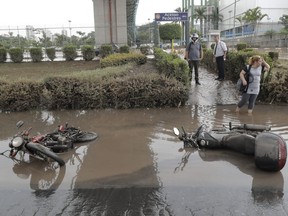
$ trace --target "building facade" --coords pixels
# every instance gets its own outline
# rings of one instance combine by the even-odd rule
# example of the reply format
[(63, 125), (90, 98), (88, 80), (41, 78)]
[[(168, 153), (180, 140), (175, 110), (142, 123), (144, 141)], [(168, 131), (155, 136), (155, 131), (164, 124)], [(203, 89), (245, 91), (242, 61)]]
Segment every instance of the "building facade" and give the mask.
[(268, 0), (219, 0), (219, 12), (223, 17), (222, 21), (219, 26), (220, 31), (222, 36), (227, 38), (231, 37), (235, 37), (244, 36), (255, 34), (255, 30), (253, 26), (245, 24), (245, 23), (238, 21), (237, 17), (242, 17), (247, 10), (255, 8), (260, 7), (262, 14), (268, 14), (259, 23), (257, 30), (257, 35), (262, 35), (269, 30), (278, 31), (284, 27), (278, 23), (281, 16), (288, 13), (288, 0), (278, 0), (274, 1)]

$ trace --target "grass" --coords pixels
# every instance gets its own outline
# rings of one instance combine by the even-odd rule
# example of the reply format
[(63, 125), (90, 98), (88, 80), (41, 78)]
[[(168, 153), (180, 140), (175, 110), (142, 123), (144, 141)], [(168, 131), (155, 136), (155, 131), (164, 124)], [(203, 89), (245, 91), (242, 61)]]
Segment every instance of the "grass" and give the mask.
[(18, 63), (0, 63), (0, 79), (7, 81), (30, 80), (32, 79), (36, 81), (40, 81), (48, 77), (61, 75), (62, 76), (74, 74), (77, 72), (86, 71), (94, 71), (98, 68), (99, 70), (100, 66), (99, 61), (59, 61), (55, 62), (40, 62), (36, 63), (32, 62)]

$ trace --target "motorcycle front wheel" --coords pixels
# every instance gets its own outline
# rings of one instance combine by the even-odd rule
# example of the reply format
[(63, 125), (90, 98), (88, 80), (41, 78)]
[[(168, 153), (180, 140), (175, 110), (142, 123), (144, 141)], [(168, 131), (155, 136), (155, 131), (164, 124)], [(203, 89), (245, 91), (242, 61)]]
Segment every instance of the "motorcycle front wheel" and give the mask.
[(28, 143), (26, 146), (28, 150), (31, 150), (34, 154), (35, 155), (45, 160), (47, 160), (49, 158), (55, 161), (61, 166), (65, 165), (65, 161), (58, 156), (58, 155), (53, 152), (48, 148), (40, 144), (34, 143)]
[(76, 138), (76, 142), (86, 142), (94, 140), (98, 137), (97, 133), (93, 132), (83, 132), (79, 134)]

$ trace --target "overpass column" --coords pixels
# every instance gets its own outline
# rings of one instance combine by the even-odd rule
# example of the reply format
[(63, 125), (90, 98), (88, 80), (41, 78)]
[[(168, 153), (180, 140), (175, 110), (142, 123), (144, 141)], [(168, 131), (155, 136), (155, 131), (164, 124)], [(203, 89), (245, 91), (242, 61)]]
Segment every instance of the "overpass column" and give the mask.
[(103, 44), (107, 44), (114, 43), (120, 45), (127, 45), (127, 19), (126, 4), (126, 0), (92, 0), (93, 2), (94, 17), (95, 39), (96, 40), (95, 44), (97, 48)]

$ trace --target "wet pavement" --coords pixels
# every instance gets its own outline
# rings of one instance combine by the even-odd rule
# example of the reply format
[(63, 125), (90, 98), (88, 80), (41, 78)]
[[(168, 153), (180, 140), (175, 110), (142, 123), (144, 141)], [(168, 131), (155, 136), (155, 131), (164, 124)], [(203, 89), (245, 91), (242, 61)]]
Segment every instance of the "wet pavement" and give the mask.
[(17, 132), (15, 125), (21, 118), (25, 123), (23, 127), (33, 127), (30, 134), (46, 133), (55, 129), (58, 125), (67, 122), (86, 131), (96, 131), (99, 136), (97, 140), (81, 144), (77, 144), (73, 150), (59, 155), (67, 162), (65, 167), (53, 169), (47, 163), (25, 157), (25, 161), (17, 163), (4, 156), (0, 156), (0, 215), (91, 215), (108, 216), (121, 215), (125, 216), (168, 215), (184, 216), (197, 215), (214, 215), (218, 216), (235, 215), (288, 215), (287, 183), (288, 179), (287, 165), (279, 172), (264, 172), (255, 167), (253, 156), (248, 156), (225, 150), (215, 150), (197, 151), (193, 149), (183, 149), (183, 144), (174, 136), (172, 128), (182, 126), (188, 131), (195, 131), (203, 122), (210, 128), (219, 127), (230, 122), (237, 124), (245, 123), (270, 125), (274, 133), (281, 135), (288, 142), (288, 125), (287, 106), (263, 105), (256, 105), (253, 115), (248, 115), (245, 109), (239, 113), (235, 113), (235, 105), (239, 98), (233, 83), (214, 81), (215, 74), (210, 74), (203, 67), (200, 71), (201, 86), (196, 86), (192, 80), (191, 95), (186, 106), (178, 108), (120, 110), (101, 110), (37, 111), (14, 113), (0, 113), (0, 152), (7, 150), (9, 140)]

